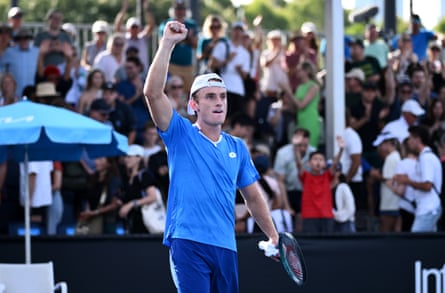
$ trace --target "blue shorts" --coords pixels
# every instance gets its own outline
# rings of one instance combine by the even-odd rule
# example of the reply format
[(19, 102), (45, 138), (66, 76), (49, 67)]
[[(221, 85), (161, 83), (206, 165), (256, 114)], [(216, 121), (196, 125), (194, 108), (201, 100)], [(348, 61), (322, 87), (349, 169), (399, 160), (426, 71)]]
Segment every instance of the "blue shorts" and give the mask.
[(188, 240), (175, 238), (172, 241), (170, 249), (170, 265), (172, 276), (179, 293), (189, 293), (193, 292), (198, 293), (235, 293), (239, 292), (238, 285), (238, 270), (237, 253), (231, 250)]

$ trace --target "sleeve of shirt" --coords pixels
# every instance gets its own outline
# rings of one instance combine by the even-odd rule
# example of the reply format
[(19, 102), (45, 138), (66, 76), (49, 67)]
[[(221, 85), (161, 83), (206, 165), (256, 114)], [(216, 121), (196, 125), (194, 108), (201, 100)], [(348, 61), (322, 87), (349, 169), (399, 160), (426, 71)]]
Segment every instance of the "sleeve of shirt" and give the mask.
[(361, 140), (359, 136), (356, 132), (352, 131), (350, 131), (347, 135), (346, 142), (348, 150), (351, 155), (356, 154), (361, 154), (363, 150), (363, 148)]
[(391, 156), (391, 154), (385, 162), (383, 166), (382, 174), (383, 178), (387, 179), (391, 179), (395, 174), (397, 166), (400, 160), (395, 156)]
[(421, 182), (427, 182), (434, 183), (434, 173), (435, 169), (431, 167), (431, 161), (430, 156), (435, 156), (432, 152), (430, 153), (422, 154), (420, 160), (418, 161), (420, 170), (421, 170)]
[(260, 176), (257, 170), (254, 165), (246, 146), (245, 145), (240, 139), (238, 139), (238, 143), (240, 150), (241, 157), (240, 172), (237, 179), (237, 187), (239, 188), (243, 188), (253, 183), (258, 180)]

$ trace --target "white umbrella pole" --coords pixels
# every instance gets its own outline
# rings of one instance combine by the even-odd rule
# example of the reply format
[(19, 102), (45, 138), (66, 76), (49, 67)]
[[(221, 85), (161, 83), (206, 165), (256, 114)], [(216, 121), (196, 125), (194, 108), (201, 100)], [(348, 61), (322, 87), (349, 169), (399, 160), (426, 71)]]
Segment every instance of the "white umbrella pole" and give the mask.
[(29, 189), (28, 158), (28, 151), (27, 146), (25, 146), (24, 161), (24, 174), (25, 172), (24, 180), (25, 202), (25, 263), (30, 265), (31, 261), (31, 253), (30, 220), (30, 194)]

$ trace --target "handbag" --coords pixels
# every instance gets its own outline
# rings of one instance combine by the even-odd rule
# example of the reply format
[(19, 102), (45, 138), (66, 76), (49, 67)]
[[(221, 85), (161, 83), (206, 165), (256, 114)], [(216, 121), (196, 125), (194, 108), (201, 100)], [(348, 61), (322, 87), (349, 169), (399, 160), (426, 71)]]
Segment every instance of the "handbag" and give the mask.
[(156, 201), (149, 204), (146, 204), (141, 207), (141, 210), (143, 222), (148, 231), (153, 234), (163, 233), (165, 228), (166, 216), (166, 211), (160, 191), (156, 187)]

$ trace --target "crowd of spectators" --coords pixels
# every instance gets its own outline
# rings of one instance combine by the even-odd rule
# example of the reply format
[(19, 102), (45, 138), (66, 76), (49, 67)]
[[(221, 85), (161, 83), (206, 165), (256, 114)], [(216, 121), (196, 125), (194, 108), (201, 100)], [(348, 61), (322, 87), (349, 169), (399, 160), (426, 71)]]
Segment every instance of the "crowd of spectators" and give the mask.
[[(140, 207), (154, 200), (157, 189), (166, 200), (169, 184), (166, 151), (147, 110), (142, 92), (144, 77), (150, 65), (150, 43), (156, 29), (161, 35), (166, 22), (173, 19), (184, 23), (189, 31), (186, 40), (176, 46), (172, 54), (165, 90), (176, 112), (194, 121), (187, 104), (191, 82), (197, 73), (218, 72), (227, 84), (228, 112), (225, 131), (244, 139), (261, 174), (262, 187), (277, 226), (284, 231), (327, 233), (422, 231), (445, 230), (445, 224), (441, 217), (443, 202), (442, 167), (445, 156), (445, 40), (435, 33), (424, 29), (418, 15), (411, 16), (409, 31), (398, 34), (393, 40), (383, 40), (376, 24), (368, 24), (362, 36), (347, 39), (345, 51), (345, 100), (345, 127), (339, 138), (341, 152), (333, 162), (324, 156), (326, 99), (322, 66), (325, 62), (316, 26), (311, 22), (305, 22), (298, 31), (290, 33), (277, 29), (265, 32), (258, 17), (252, 25), (239, 21), (229, 24), (219, 15), (207, 15), (201, 27), (190, 17), (186, 1), (175, 0), (165, 21), (157, 25), (148, 7), (148, 1), (144, 1), (144, 20), (127, 14), (128, 0), (124, 0), (112, 26), (104, 20), (96, 20), (91, 27), (92, 39), (79, 48), (75, 45), (76, 27), (70, 23), (64, 23), (63, 12), (52, 8), (45, 17), (47, 28), (35, 35), (24, 25), (26, 14), (17, 6), (9, 10), (8, 23), (0, 26), (0, 107), (18, 102), (25, 96), (32, 101), (67, 108), (109, 125), (128, 138), (129, 152), (124, 157), (91, 159), (86, 156), (78, 162), (32, 162), (27, 175), (20, 164), (9, 159), (0, 163), (0, 234), (15, 234), (14, 225), (23, 221), (21, 180), (28, 175), (31, 185), (32, 221), (48, 234), (66, 234), (70, 227), (78, 234), (77, 224), (100, 218), (99, 230), (90, 233), (116, 234), (120, 226), (125, 233), (148, 233), (142, 222)], [(249, 213), (242, 205), (242, 197), (236, 197), (236, 232), (241, 233), (256, 231), (249, 224)], [(428, 164), (433, 167), (438, 179), (428, 171)]]

